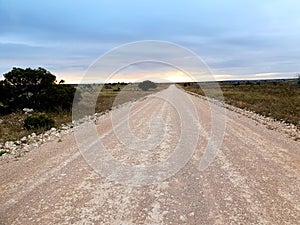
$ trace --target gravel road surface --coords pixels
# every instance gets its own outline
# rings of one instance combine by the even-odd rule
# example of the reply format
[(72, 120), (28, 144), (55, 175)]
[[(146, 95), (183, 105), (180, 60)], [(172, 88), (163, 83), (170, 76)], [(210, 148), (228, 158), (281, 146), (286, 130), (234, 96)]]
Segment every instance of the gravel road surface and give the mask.
[[(238, 113), (227, 110), (225, 115), (214, 116), (226, 111), (220, 106), (214, 106), (216, 110), (212, 115), (209, 102), (188, 94), (174, 86), (137, 102), (128, 104), (100, 117), (96, 124), (84, 124), (58, 139), (46, 142), (17, 160), (2, 161), (0, 165), (0, 224), (117, 224), (233, 224), (300, 224), (300, 144), (277, 131), (268, 129), (263, 125)], [(200, 164), (204, 159), (209, 141), (215, 133), (222, 143), (219, 150), (211, 153), (207, 159), (212, 162), (204, 170), (199, 169)], [(213, 126), (212, 117), (220, 125), (216, 130)], [(91, 134), (93, 126), (98, 138)], [(225, 123), (217, 120), (221, 118), (226, 119)]]

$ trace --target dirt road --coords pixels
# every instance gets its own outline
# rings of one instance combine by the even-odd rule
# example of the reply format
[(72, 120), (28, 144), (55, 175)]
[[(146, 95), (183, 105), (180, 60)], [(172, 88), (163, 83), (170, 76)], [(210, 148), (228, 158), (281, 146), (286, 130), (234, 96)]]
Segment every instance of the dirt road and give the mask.
[[(187, 94), (173, 85), (166, 90), (130, 105), (117, 109), (99, 119), (94, 130), (99, 138), (97, 142), (89, 129), (83, 125), (74, 132), (63, 136), (61, 140), (50, 141), (25, 155), (17, 161), (1, 162), (0, 169), (0, 224), (177, 224), (300, 224), (300, 147), (299, 143), (246, 117), (231, 111), (226, 111), (226, 130), (222, 133), (224, 123), (216, 118), (217, 127), (213, 127), (211, 109), (207, 101)], [(199, 170), (199, 165), (205, 154), (209, 141), (214, 134), (223, 139), (219, 151), (211, 152), (207, 160), (212, 163), (204, 170)], [(218, 107), (215, 113), (221, 113), (225, 109)]]

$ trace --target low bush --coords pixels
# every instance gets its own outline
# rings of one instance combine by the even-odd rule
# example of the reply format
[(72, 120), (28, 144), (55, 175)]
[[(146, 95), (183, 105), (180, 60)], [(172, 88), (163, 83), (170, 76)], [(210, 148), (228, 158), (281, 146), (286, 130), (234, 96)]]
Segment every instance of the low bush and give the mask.
[(32, 130), (45, 129), (49, 129), (55, 125), (55, 124), (54, 120), (50, 118), (46, 115), (43, 114), (36, 117), (32, 116), (27, 117), (24, 122), (24, 128), (27, 130)]
[(138, 87), (142, 90), (144, 91), (148, 91), (150, 89), (155, 89), (157, 86), (155, 83), (149, 80), (145, 80), (147, 81), (144, 81), (140, 83), (139, 83)]

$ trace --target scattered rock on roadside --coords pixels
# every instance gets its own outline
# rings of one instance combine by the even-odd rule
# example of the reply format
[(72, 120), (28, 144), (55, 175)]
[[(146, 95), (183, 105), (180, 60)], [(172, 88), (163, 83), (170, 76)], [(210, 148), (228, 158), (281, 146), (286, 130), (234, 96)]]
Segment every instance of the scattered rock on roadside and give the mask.
[[(84, 126), (89, 123), (97, 123), (98, 119), (103, 116), (110, 112), (110, 109), (100, 113), (96, 113), (92, 115), (86, 116), (78, 120), (74, 120), (69, 124), (62, 124), (60, 128), (52, 128), (40, 134), (33, 133), (27, 136), (22, 137), (19, 141), (7, 141), (2, 145), (0, 144), (0, 160), (7, 160), (19, 157), (21, 157), (26, 153), (38, 147), (42, 144), (48, 141), (58, 141), (58, 142), (62, 141), (63, 135), (70, 133), (82, 126)], [(26, 114), (34, 111), (32, 109), (24, 108), (23, 110)], [(131, 103), (135, 101), (131, 101), (123, 104), (118, 107), (119, 108), (128, 104), (133, 104)], [(145, 97), (139, 100), (142, 101)]]
[(261, 124), (266, 125), (267, 128), (273, 130), (286, 134), (289, 138), (291, 138), (296, 141), (300, 141), (300, 130), (293, 124), (288, 123), (285, 121), (280, 121), (273, 119), (273, 118), (258, 114), (258, 113), (236, 107), (228, 104), (223, 101), (221, 101), (194, 93), (189, 91), (185, 91), (188, 93), (195, 96), (208, 101), (211, 103), (215, 104), (230, 110), (245, 116), (254, 120)]

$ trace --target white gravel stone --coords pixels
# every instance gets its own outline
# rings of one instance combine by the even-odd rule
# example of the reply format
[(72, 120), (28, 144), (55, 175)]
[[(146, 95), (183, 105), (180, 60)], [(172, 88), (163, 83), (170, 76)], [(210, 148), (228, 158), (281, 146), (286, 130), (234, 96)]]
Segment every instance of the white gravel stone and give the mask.
[(34, 110), (30, 108), (23, 108), (23, 110), (25, 113), (25, 114), (33, 112)]
[(4, 144), (5, 148), (11, 149), (15, 146), (14, 142), (10, 141), (5, 142), (5, 146)]
[(196, 214), (193, 212), (192, 212), (188, 215), (192, 217)]
[(62, 126), (61, 128), (62, 130), (66, 130), (70, 128), (67, 126)]
[(27, 141), (27, 137), (25, 136), (21, 138), (20, 141), (22, 142), (26, 142)]

